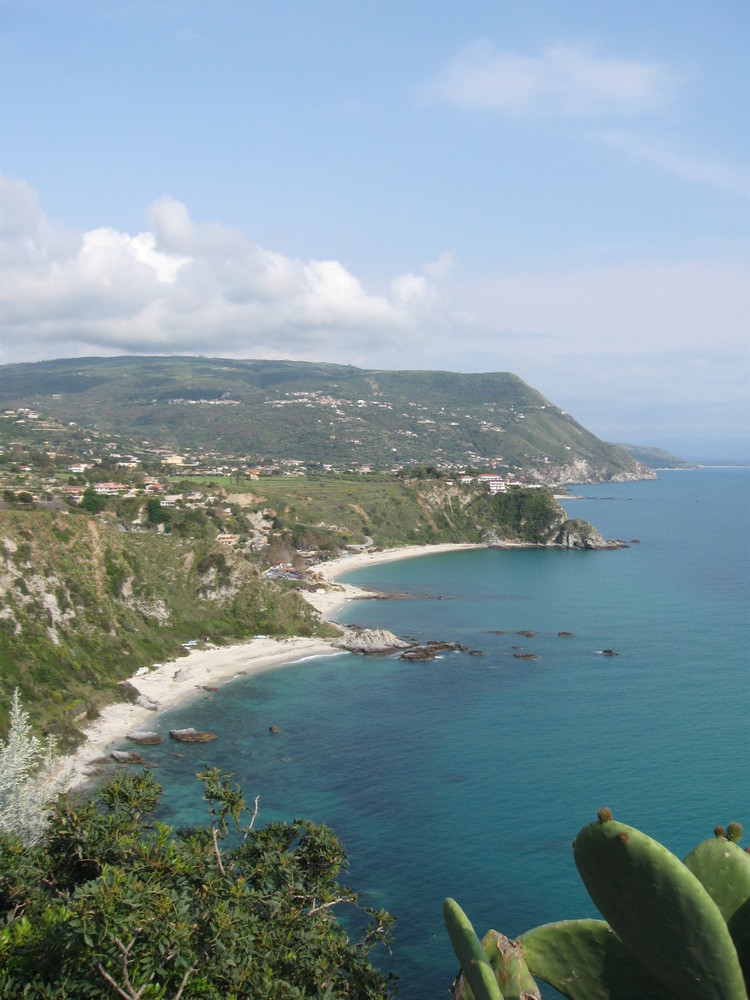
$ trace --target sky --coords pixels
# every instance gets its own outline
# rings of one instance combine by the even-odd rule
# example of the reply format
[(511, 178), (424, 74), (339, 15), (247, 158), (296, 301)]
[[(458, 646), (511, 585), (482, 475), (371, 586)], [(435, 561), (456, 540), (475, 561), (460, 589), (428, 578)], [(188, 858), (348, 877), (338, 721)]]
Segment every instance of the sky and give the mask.
[(658, 446), (693, 459), (750, 460), (750, 8), (748, 0), (637, 0), (616, 4), (589, 0), (84, 0), (0, 0), (0, 364), (65, 357), (135, 353), (327, 361), (368, 368), (512, 371), (605, 440)]

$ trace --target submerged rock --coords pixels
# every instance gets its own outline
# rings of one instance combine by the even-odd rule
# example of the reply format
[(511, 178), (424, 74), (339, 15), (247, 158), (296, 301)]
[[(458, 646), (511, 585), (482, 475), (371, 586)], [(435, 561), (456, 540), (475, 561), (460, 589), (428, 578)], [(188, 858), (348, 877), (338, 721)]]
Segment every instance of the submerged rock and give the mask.
[(130, 765), (132, 764), (145, 765), (147, 762), (140, 754), (134, 751), (112, 751), (110, 756), (118, 763)]
[(413, 646), (402, 653), (399, 659), (407, 661), (423, 661), (433, 659), (439, 654), (446, 651), (452, 651), (469, 652), (468, 647), (457, 642), (431, 641), (424, 645), (420, 646)]

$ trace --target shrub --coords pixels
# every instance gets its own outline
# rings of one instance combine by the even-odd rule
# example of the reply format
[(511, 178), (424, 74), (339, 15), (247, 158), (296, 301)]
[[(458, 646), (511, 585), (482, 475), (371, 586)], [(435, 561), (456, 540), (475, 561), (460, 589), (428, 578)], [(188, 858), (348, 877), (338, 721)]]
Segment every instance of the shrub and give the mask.
[(67, 773), (61, 772), (56, 756), (56, 740), (48, 736), (44, 742), (32, 735), (28, 714), (22, 708), (19, 692), (16, 687), (12, 700), (7, 741), (0, 745), (0, 830), (4, 833), (17, 837), (26, 843), (32, 844), (40, 840), (51, 814), (49, 804), (65, 786), (69, 777)]
[(368, 956), (375, 943), (387, 940), (391, 919), (385, 912), (366, 911), (370, 920), (355, 944), (333, 914), (337, 906), (357, 907), (357, 895), (338, 881), (347, 861), (343, 848), (329, 828), (304, 820), (253, 829), (258, 805), (250, 811), (230, 776), (210, 768), (200, 774), (208, 807), (209, 826), (174, 830), (152, 819), (160, 789), (150, 772), (120, 775), (98, 792), (94, 800), (60, 799), (43, 843), (21, 852), (0, 836), (0, 923), (0, 996), (125, 997), (279, 1000), (314, 996), (363, 1000), (390, 997), (389, 979), (371, 966)]

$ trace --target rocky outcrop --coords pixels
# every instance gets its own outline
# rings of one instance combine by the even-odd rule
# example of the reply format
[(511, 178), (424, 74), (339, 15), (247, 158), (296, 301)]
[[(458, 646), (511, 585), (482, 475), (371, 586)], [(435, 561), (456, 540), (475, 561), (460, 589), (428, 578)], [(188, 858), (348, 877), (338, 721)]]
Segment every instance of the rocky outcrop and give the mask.
[(117, 750), (111, 752), (110, 757), (118, 763), (128, 765), (146, 765), (147, 763), (145, 759), (138, 753), (134, 751), (115, 751)]
[(169, 735), (172, 739), (180, 742), (199, 743), (212, 741), (216, 739), (217, 735), (213, 733), (205, 731), (199, 731), (191, 727), (178, 730), (170, 730)]
[(457, 642), (431, 641), (424, 645), (417, 645), (410, 648), (401, 654), (400, 659), (408, 661), (423, 661), (433, 659), (443, 652), (450, 651), (471, 652), (475, 655), (481, 655), (480, 651), (476, 650), (471, 651), (465, 646)]
[(369, 629), (352, 626), (342, 626), (343, 635), (339, 638), (334, 639), (332, 644), (337, 647), (361, 655), (385, 655), (408, 648), (414, 644), (397, 636), (393, 633), (385, 629)]
[(623, 482), (657, 478), (653, 469), (622, 452), (623, 463), (618, 467), (605, 460), (597, 461), (591, 459), (580, 457), (565, 463), (549, 462), (527, 471), (527, 479), (548, 486), (553, 486), (609, 482)]
[(494, 531), (487, 531), (481, 541), (490, 548), (545, 547), (582, 550), (587, 549), (614, 549), (627, 548), (628, 544), (622, 539), (605, 539), (598, 530), (586, 521), (561, 519), (558, 523), (551, 525), (549, 534), (545, 541), (538, 542), (510, 541)]
[(126, 737), (129, 741), (134, 742), (140, 745), (154, 745), (159, 744), (163, 741), (161, 736), (154, 732), (139, 730), (130, 733)]
[(598, 530), (586, 521), (578, 520), (566, 520), (559, 528), (556, 533), (549, 541), (547, 545), (560, 548), (571, 549), (615, 549), (628, 547), (624, 541), (615, 539), (605, 539)]

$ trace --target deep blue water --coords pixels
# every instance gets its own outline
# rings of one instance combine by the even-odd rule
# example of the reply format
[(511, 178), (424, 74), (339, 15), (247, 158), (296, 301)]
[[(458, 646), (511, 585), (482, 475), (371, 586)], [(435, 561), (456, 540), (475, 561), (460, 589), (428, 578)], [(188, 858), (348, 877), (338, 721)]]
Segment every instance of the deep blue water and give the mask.
[[(261, 822), (305, 816), (332, 825), (351, 857), (349, 881), (368, 905), (386, 907), (398, 917), (392, 969), (400, 976), (400, 996), (417, 1000), (445, 996), (457, 964), (442, 926), (441, 903), (446, 894), (457, 898), (482, 934), (490, 925), (513, 936), (543, 921), (595, 914), (574, 867), (570, 841), (602, 804), (683, 855), (719, 823), (750, 820), (750, 777), (747, 766), (750, 730), (750, 530), (750, 469), (705, 469), (695, 472), (661, 472), (657, 481), (575, 488), (582, 498), (565, 502), (569, 515), (588, 519), (608, 537), (641, 540), (620, 551), (472, 550), (382, 564), (346, 577), (351, 582), (406, 595), (407, 599), (352, 601), (338, 618), (343, 621), (382, 626), (419, 639), (457, 640), (484, 655), (450, 653), (435, 662), (408, 664), (393, 658), (322, 657), (257, 677), (233, 681), (219, 692), (158, 718), (160, 731), (184, 725), (220, 730), (222, 738), (207, 746), (149, 748), (164, 786), (163, 818), (176, 825), (206, 820), (194, 773), (205, 762), (232, 771), (250, 798), (260, 794)], [(515, 659), (514, 652), (534, 652), (537, 661)]]

